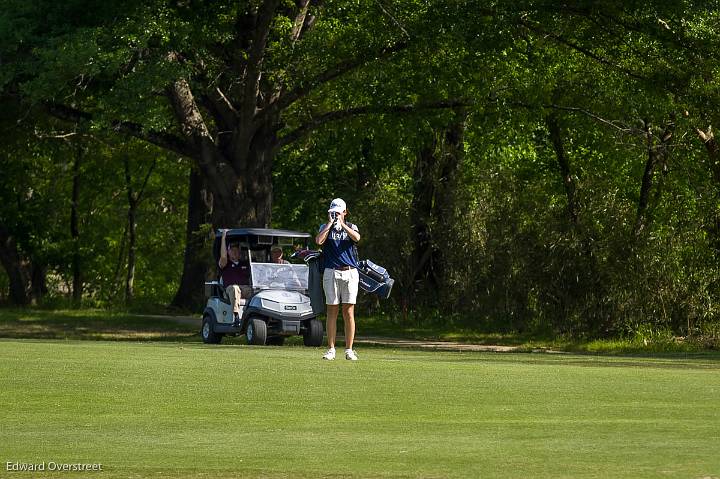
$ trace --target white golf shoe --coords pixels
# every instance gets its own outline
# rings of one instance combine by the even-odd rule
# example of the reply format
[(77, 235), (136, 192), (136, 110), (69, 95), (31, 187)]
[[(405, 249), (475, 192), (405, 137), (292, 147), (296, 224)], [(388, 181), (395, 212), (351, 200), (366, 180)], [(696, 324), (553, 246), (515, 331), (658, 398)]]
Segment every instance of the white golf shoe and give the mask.
[(330, 348), (322, 357), (322, 359), (327, 360), (334, 360), (336, 355), (336, 352), (334, 348)]
[(345, 352), (345, 356), (346, 360), (357, 361), (358, 359), (358, 357), (354, 351), (355, 350), (350, 349), (346, 349)]

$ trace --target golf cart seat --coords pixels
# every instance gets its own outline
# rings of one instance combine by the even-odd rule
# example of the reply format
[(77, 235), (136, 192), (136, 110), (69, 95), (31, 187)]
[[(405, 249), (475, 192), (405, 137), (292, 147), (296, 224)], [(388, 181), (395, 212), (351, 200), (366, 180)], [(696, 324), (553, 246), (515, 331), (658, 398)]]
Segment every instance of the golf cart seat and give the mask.
[[(206, 298), (214, 297), (218, 297), (224, 302), (229, 304), (229, 298), (226, 291), (224, 286), (221, 280), (217, 281), (205, 282), (205, 294)], [(245, 305), (247, 300), (244, 298), (240, 298), (240, 305)]]

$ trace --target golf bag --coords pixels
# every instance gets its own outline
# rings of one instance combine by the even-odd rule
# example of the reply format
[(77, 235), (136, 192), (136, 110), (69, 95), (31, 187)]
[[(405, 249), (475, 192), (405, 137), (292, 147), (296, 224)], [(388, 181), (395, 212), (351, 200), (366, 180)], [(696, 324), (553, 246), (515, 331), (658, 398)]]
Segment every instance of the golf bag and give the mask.
[[(370, 259), (358, 261), (359, 286), (362, 290), (369, 293), (378, 295), (381, 299), (388, 299), (394, 284), (394, 279), (392, 279), (386, 269), (374, 263)], [(309, 266), (309, 294), (311, 301), (313, 311), (318, 314), (322, 313), (325, 309), (325, 305), (322, 287), (322, 275), (324, 268), (322, 261), (322, 255), (321, 251), (309, 250), (304, 250), (294, 253), (292, 257), (303, 259)]]
[(384, 299), (389, 298), (394, 282), (385, 268), (375, 264), (371, 260), (367, 259), (358, 262), (359, 282), (360, 288), (367, 292), (375, 294)]
[(305, 249), (292, 254), (292, 258), (299, 258), (305, 261), (309, 268), (308, 287), (308, 292), (311, 302), (311, 306), (314, 314), (320, 314), (324, 313), (326, 308), (322, 280), (322, 256), (320, 251), (310, 250)]

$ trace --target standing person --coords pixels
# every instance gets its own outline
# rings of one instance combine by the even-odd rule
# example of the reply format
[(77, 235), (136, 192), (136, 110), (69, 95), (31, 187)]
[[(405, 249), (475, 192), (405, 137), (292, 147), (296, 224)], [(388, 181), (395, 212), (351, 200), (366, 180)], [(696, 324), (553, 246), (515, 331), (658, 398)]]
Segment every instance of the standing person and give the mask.
[(252, 290), (250, 286), (250, 267), (246, 257), (243, 261), (239, 243), (235, 242), (226, 247), (226, 235), (228, 230), (224, 229), (222, 234), (220, 250), (220, 256), (218, 264), (221, 274), (222, 282), (228, 295), (230, 302), (233, 307), (233, 316), (236, 323), (240, 321), (241, 298), (248, 297), (252, 294)]
[(322, 358), (326, 360), (334, 360), (336, 355), (335, 348), (335, 342), (337, 330), (337, 317), (341, 306), (345, 329), (345, 359), (356, 361), (358, 357), (353, 349), (355, 331), (354, 310), (358, 290), (359, 276), (357, 269), (356, 243), (360, 242), (360, 235), (357, 226), (344, 220), (347, 214), (346, 202), (339, 198), (335, 198), (331, 203), (328, 212), (328, 222), (322, 225), (318, 234), (315, 239), (316, 243), (322, 247), (324, 261), (323, 286), (325, 293), (327, 309), (327, 332), (329, 349)]

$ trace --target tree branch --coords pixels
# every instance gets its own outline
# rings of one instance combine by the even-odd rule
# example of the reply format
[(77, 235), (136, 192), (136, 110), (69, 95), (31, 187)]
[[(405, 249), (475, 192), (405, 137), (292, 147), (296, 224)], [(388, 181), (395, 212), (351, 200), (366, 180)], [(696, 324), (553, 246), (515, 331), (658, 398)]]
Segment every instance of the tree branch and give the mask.
[[(368, 63), (367, 57), (350, 59), (332, 66), (314, 78), (280, 96), (278, 100), (269, 108), (268, 114), (276, 113), (285, 109), (298, 100), (308, 95), (312, 90), (345, 74), (367, 63)], [(385, 58), (408, 47), (410, 43), (404, 42), (400, 42), (378, 52), (373, 59), (380, 59)]]
[(125, 121), (115, 121), (112, 125), (113, 130), (126, 134), (147, 142), (164, 149), (192, 159), (197, 159), (199, 154), (198, 150), (190, 145), (190, 143), (174, 135), (162, 132), (152, 131), (145, 131), (143, 127), (136, 123)]
[[(649, 224), (651, 220), (650, 196), (656, 169), (662, 162), (664, 171), (668, 170), (666, 163), (668, 152), (668, 146), (673, 137), (675, 126), (675, 120), (672, 116), (667, 124), (663, 133), (656, 140), (652, 132), (652, 128), (650, 122), (644, 121), (644, 133), (646, 137), (647, 159), (642, 179), (634, 229), (634, 234), (637, 238)], [(659, 198), (660, 191), (656, 189), (656, 197)]]
[(472, 106), (476, 104), (466, 100), (454, 99), (422, 104), (417, 104), (390, 106), (383, 107), (377, 106), (367, 106), (351, 108), (343, 110), (328, 112), (323, 114), (283, 136), (278, 141), (278, 147), (282, 148), (306, 135), (312, 131), (327, 123), (351, 117), (368, 114), (392, 114), (413, 113), (424, 110), (443, 109), (450, 109), (463, 106)]
[[(222, 158), (197, 105), (192, 91), (188, 83), (184, 78), (174, 82), (167, 90), (175, 115), (181, 126), (183, 134), (198, 152), (194, 158), (204, 175), (212, 182), (219, 187), (226, 185), (222, 178), (231, 172), (227, 171), (221, 172), (220, 162)], [(226, 188), (218, 192), (223, 196), (230, 197), (231, 193)]]
[[(174, 135), (165, 132), (147, 131), (140, 125), (136, 123), (125, 121), (116, 121), (112, 123), (112, 129), (134, 137), (186, 157), (193, 158), (197, 157), (197, 151), (190, 146), (186, 141)], [(68, 121), (77, 123), (92, 120), (92, 115), (81, 110), (64, 105), (55, 103), (45, 103), (45, 107), (49, 114), (54, 117), (64, 121)]]
[(261, 6), (256, 19), (255, 32), (249, 52), (240, 111), (240, 117), (241, 127), (248, 125), (255, 114), (259, 89), (259, 85), (261, 73), (261, 67), (263, 60), (272, 22), (279, 0), (265, 0)]
[(257, 127), (257, 122), (254, 121), (258, 107), (258, 99), (260, 95), (260, 88), (261, 68), (273, 18), (280, 0), (264, 0), (257, 13), (254, 17), (254, 33), (249, 48), (247, 65), (244, 71), (244, 78), (240, 98), (238, 121), (233, 133), (230, 148), (235, 159), (232, 165), (236, 172), (241, 171), (248, 154), (251, 141)]
[(527, 20), (526, 15), (520, 18), (520, 23), (529, 29), (537, 33), (539, 33), (586, 56), (595, 60), (600, 63), (613, 68), (633, 78), (640, 80), (647, 81), (647, 78), (593, 52), (586, 48), (576, 44), (560, 35), (546, 30), (537, 25), (534, 24)]
[(573, 107), (551, 104), (534, 105), (518, 101), (508, 103), (511, 105), (525, 108), (530, 110), (544, 108), (565, 111), (582, 114), (612, 128), (617, 130), (625, 134), (632, 134), (643, 135), (645, 134), (644, 130), (632, 127), (616, 120), (609, 120), (589, 110), (579, 107)]
[(92, 115), (81, 110), (61, 104), (49, 102), (45, 102), (44, 106), (50, 115), (61, 120), (73, 122), (89, 121), (92, 120)]
[(409, 34), (402, 24), (396, 19), (394, 15), (391, 14), (379, 0), (375, 0), (377, 4), (386, 16), (388, 16), (391, 20), (403, 33), (408, 39), (411, 38)]
[(147, 185), (150, 177), (155, 167), (157, 162), (157, 158), (154, 158), (152, 163), (147, 172), (141, 187), (140, 188), (137, 193), (136, 201), (136, 205), (139, 205), (143, 198), (145, 191)]
[(608, 120), (588, 110), (578, 107), (570, 107), (552, 104), (548, 105), (544, 105), (544, 107), (558, 110), (581, 113), (599, 122), (616, 129), (623, 133), (644, 134), (644, 131), (623, 124), (616, 120)]
[(293, 44), (298, 41), (302, 33), (305, 26), (306, 19), (310, 4), (310, 0), (299, 0), (295, 3), (297, 3), (298, 11), (296, 15), (293, 23), (293, 27), (291, 31), (291, 40)]
[(188, 82), (183, 77), (168, 87), (166, 91), (171, 103), (176, 118), (180, 124), (184, 136), (194, 141), (204, 138), (212, 139), (210, 132), (198, 107), (195, 98)]
[(200, 97), (202, 104), (212, 116), (219, 131), (231, 131), (236, 127), (238, 114), (235, 108), (218, 86), (215, 90)]

